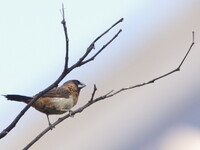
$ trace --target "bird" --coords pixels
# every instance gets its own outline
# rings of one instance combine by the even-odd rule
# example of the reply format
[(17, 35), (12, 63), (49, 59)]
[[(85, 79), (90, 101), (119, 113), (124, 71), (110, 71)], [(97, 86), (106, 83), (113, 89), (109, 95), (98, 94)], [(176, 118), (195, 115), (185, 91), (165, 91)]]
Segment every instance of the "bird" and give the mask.
[[(62, 114), (66, 112), (69, 112), (70, 114), (71, 110), (70, 109), (77, 104), (78, 99), (79, 95), (81, 89), (85, 87), (86, 85), (77, 80), (70, 80), (66, 82), (62, 85), (62, 86), (54, 88), (44, 94), (37, 100), (33, 103), (32, 107), (33, 107), (37, 110), (45, 114), (46, 114), (49, 126), (52, 127), (52, 125), (50, 122), (49, 115), (58, 114)], [(4, 95), (7, 99), (8, 100), (20, 102), (23, 102), (27, 104), (37, 95), (31, 97), (27, 96), (11, 94), (7, 94), (9, 95)]]

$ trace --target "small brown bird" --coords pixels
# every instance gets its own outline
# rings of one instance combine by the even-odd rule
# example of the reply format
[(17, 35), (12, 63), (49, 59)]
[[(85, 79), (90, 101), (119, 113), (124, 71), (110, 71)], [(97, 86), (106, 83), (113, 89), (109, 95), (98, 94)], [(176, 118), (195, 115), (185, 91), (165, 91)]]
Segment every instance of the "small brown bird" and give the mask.
[[(49, 115), (54, 114), (62, 114), (69, 111), (70, 113), (70, 109), (77, 103), (80, 90), (86, 86), (86, 85), (77, 80), (70, 80), (66, 82), (61, 86), (56, 88), (54, 88), (46, 93), (37, 100), (32, 106), (33, 107), (37, 110), (47, 115), (48, 122), (50, 126), (52, 126), (51, 125), (48, 114)], [(19, 95), (14, 95), (8, 94), (10, 95), (3, 95), (9, 100), (21, 102), (28, 103), (36, 96), (30, 97)]]

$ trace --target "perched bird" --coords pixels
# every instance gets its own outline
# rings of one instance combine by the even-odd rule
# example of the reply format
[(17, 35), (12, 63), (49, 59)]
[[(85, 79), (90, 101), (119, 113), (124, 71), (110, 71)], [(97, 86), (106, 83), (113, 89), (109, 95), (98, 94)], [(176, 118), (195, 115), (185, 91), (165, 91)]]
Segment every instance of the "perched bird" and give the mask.
[[(70, 109), (77, 103), (80, 90), (86, 86), (86, 85), (77, 80), (70, 80), (66, 82), (62, 85), (62, 86), (54, 88), (46, 93), (37, 100), (32, 106), (33, 107), (37, 110), (47, 115), (48, 122), (50, 126), (52, 126), (51, 125), (48, 114), (49, 115), (54, 114), (62, 114), (69, 111), (70, 113)], [(3, 95), (9, 100), (21, 102), (28, 103), (36, 96), (31, 97), (19, 95), (7, 94), (9, 95)]]

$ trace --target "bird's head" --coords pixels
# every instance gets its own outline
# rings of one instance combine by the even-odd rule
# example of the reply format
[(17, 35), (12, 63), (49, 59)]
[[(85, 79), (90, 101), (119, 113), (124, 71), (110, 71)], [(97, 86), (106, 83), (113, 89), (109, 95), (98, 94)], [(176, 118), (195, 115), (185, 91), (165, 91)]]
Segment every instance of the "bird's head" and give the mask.
[(81, 89), (85, 87), (86, 85), (81, 82), (77, 80), (70, 80), (66, 82), (61, 86), (64, 87), (72, 89), (77, 90), (78, 94), (79, 93)]

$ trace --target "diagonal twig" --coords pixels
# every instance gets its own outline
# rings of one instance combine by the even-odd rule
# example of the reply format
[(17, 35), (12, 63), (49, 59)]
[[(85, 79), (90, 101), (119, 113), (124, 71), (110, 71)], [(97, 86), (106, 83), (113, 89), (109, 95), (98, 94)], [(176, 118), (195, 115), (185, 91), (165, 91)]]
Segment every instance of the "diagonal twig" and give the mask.
[[(115, 91), (112, 91), (108, 92), (108, 93), (96, 98), (94, 98), (95, 94), (97, 90), (96, 85), (94, 85), (94, 88), (90, 99), (86, 104), (70, 113), (71, 114), (66, 114), (66, 115), (60, 118), (55, 122), (51, 125), (54, 127), (63, 121), (71, 116), (73, 116), (78, 113), (80, 113), (87, 108), (93, 104), (102, 100), (104, 100), (114, 96), (122, 92), (136, 88), (144, 86), (155, 82), (156, 81), (161, 79), (165, 77), (178, 71), (180, 71), (180, 69), (185, 61), (193, 46), (195, 44), (194, 39), (194, 32), (192, 32), (193, 39), (192, 43), (189, 48), (187, 52), (181, 62), (177, 68), (165, 74), (155, 78), (147, 82), (124, 88), (122, 88), (114, 92)], [(53, 128), (49, 127), (44, 130), (28, 144), (23, 150), (27, 150), (28, 149), (35, 143), (43, 136), (49, 131)]]
[(116, 38), (117, 38), (117, 37), (120, 33), (121, 32), (122, 32), (121, 28), (114, 37), (113, 35), (113, 38), (104, 45), (102, 47), (98, 52), (95, 53), (97, 54), (95, 54), (90, 58), (86, 60), (81, 62), (80, 65), (80, 66), (85, 64), (95, 59), (97, 55), (98, 56), (111, 42)]
[(110, 44), (119, 34), (122, 30), (120, 29), (115, 36), (100, 49), (93, 57), (94, 58), (90, 58), (91, 60), (88, 60), (84, 61), (86, 58), (95, 47), (95, 43), (106, 34), (113, 28), (124, 20), (122, 17), (120, 20), (119, 20), (115, 23), (108, 29), (94, 40), (89, 46), (86, 51), (84, 55), (73, 65), (68, 69), (72, 70), (77, 67), (79, 67), (87, 63), (92, 60), (101, 52), (102, 52), (102, 50)]

